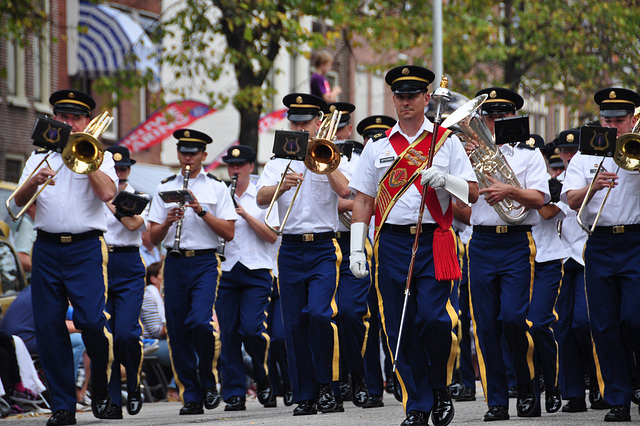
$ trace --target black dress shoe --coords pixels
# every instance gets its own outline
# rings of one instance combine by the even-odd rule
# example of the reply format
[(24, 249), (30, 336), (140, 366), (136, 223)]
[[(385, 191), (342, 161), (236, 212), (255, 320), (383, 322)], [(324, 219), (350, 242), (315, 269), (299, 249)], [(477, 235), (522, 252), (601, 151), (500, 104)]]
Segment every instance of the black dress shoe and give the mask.
[(508, 407), (499, 405), (491, 406), (484, 416), (484, 421), (494, 421), (509, 420), (510, 418), (508, 411)]
[(584, 397), (571, 397), (568, 401), (562, 408), (562, 412), (574, 413), (587, 411), (586, 403)]
[(226, 400), (226, 405), (224, 409), (224, 411), (241, 411), (246, 410), (245, 402), (245, 398), (243, 398), (239, 396), (232, 396)]
[(383, 399), (383, 395), (374, 394), (370, 394), (367, 403), (362, 407), (365, 408), (372, 408), (383, 407), (384, 405)]
[(458, 402), (476, 401), (475, 391), (475, 388), (468, 386), (464, 386), (463, 390), (462, 391), (457, 398), (453, 398)]
[(339, 386), (340, 390), (341, 398), (342, 396), (343, 401), (351, 401), (352, 399), (352, 392), (353, 390), (351, 384), (351, 379), (350, 374), (347, 374), (340, 382)]
[(352, 400), (354, 404), (358, 407), (364, 407), (367, 403), (369, 398), (369, 394), (365, 379), (364, 377), (357, 375), (352, 375), (351, 385), (352, 391)]
[(402, 394), (402, 390), (396, 376), (394, 374), (393, 378), (394, 382), (393, 393), (395, 398), (398, 402), (402, 402), (403, 400)]
[(221, 402), (221, 398), (216, 386), (205, 388), (204, 407), (209, 410), (217, 408)]
[(283, 400), (285, 406), (289, 406), (293, 405), (294, 402), (293, 397), (293, 393), (291, 389), (286, 389), (284, 393)]
[(271, 383), (267, 375), (266, 377), (257, 383), (257, 397), (259, 402), (263, 405), (271, 401), (273, 394)]
[(312, 400), (306, 400), (301, 402), (300, 402), (293, 412), (293, 416), (309, 415), (313, 415), (317, 414), (316, 402)]
[(123, 418), (122, 407), (114, 404), (111, 404), (106, 413), (100, 418), (102, 419), (121, 419)]
[(391, 374), (387, 380), (385, 384), (385, 392), (390, 393), (394, 393), (395, 383), (394, 379), (393, 381), (393, 377)]
[(611, 410), (605, 415), (604, 420), (606, 422), (626, 422), (631, 420), (630, 411), (630, 406), (616, 405), (611, 408)]
[(451, 422), (454, 416), (455, 412), (448, 388), (445, 388), (434, 391), (434, 405), (431, 414), (431, 419), (435, 426), (446, 426)]
[(539, 396), (535, 393), (533, 381), (518, 385), (518, 394), (516, 407), (518, 417), (541, 417), (541, 411), (539, 401)]
[(92, 391), (91, 400), (91, 404), (92, 410), (94, 417), (99, 418), (103, 418), (111, 404), (111, 400), (109, 392), (106, 387), (94, 387)]
[(178, 415), (194, 415), (203, 414), (204, 412), (203, 406), (202, 403), (191, 401), (187, 402), (186, 402), (180, 410)]
[(640, 385), (633, 385), (632, 390), (631, 397), (631, 401), (636, 404), (639, 404), (640, 406)]
[(75, 414), (70, 412), (66, 410), (61, 409), (55, 411), (51, 417), (47, 420), (47, 425), (75, 425), (76, 421)]
[(273, 394), (272, 393), (271, 399), (264, 404), (263, 405), (264, 408), (273, 408), (277, 407), (277, 399), (275, 395)]
[(425, 412), (416, 410), (411, 410), (408, 414), (405, 420), (401, 424), (401, 426), (409, 426), (428, 425), (429, 412)]
[(464, 385), (460, 382), (454, 381), (449, 386), (450, 396), (451, 394), (452, 399), (456, 400), (460, 396), (464, 389)]
[(545, 393), (545, 406), (546, 412), (550, 413), (554, 413), (561, 409), (562, 403), (561, 393), (559, 387), (556, 386), (554, 389), (548, 389)]
[(590, 409), (601, 410), (608, 409), (612, 408), (610, 404), (606, 402), (606, 401), (602, 396), (600, 392), (597, 380), (591, 378), (591, 386), (589, 392)]
[(337, 405), (337, 402), (332, 390), (331, 383), (319, 384), (317, 404), (318, 411), (323, 412), (330, 412), (336, 409)]
[(128, 394), (127, 405), (127, 411), (129, 415), (135, 415), (139, 413), (141, 409), (143, 401), (140, 387), (137, 387), (134, 391)]

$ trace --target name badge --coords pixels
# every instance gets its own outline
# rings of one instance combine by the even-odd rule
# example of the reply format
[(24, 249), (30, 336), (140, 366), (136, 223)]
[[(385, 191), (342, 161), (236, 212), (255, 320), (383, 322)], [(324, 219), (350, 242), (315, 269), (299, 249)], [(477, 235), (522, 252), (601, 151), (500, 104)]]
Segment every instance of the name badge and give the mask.
[(384, 157), (379, 159), (379, 163), (383, 164), (386, 163), (393, 162), (395, 158), (394, 156), (390, 156), (388, 157)]

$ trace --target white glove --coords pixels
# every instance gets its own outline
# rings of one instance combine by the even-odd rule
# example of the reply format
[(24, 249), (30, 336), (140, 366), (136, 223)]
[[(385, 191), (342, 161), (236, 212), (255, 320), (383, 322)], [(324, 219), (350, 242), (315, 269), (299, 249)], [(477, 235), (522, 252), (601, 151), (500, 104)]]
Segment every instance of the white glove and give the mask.
[(350, 243), (351, 247), (350, 256), (350, 269), (356, 278), (362, 278), (368, 275), (366, 254), (364, 252), (364, 247), (366, 239), (367, 229), (367, 225), (362, 222), (357, 222), (351, 224), (351, 234)]
[(432, 188), (441, 188), (445, 186), (447, 182), (448, 174), (433, 167), (429, 167), (431, 168), (423, 169), (420, 173), (422, 176), (421, 183), (424, 187), (426, 185)]

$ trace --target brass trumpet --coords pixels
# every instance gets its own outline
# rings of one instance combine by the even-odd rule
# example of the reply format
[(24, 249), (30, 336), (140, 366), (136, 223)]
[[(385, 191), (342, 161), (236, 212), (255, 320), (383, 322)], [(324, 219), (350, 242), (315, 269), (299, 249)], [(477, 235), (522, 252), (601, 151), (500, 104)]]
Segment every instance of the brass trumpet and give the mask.
[[(309, 142), (307, 148), (307, 152), (304, 161), (306, 167), (303, 177), (305, 176), (307, 170), (317, 174), (327, 174), (336, 170), (340, 164), (341, 156), (340, 150), (332, 141), (335, 137), (342, 113), (338, 110), (334, 109), (331, 115), (322, 115), (319, 129), (317, 133), (317, 137)], [(290, 167), (292, 160), (290, 160), (287, 165), (281, 179), (278, 184), (269, 206), (264, 222), (267, 227), (278, 235), (282, 235), (285, 224), (288, 218), (295, 200), (302, 185), (301, 183), (297, 186), (296, 190), (278, 230), (268, 223), (268, 218), (277, 199), (277, 195), (289, 171), (294, 172)]]
[[(104, 157), (104, 148), (97, 138), (103, 133), (113, 120), (113, 117), (108, 116), (108, 112), (105, 112), (91, 120), (87, 127), (81, 132), (71, 134), (61, 154), (63, 164), (72, 171), (79, 174), (89, 174), (94, 172), (100, 168)], [(23, 183), (7, 198), (5, 205), (9, 214), (14, 221), (17, 221), (35, 201), (42, 192), (56, 176), (63, 166), (58, 167), (53, 176), (49, 177), (16, 215), (14, 215), (11, 209), (10, 204), (20, 190), (33, 176), (45, 162), (49, 166), (48, 160), (49, 156), (55, 152), (50, 151)]]

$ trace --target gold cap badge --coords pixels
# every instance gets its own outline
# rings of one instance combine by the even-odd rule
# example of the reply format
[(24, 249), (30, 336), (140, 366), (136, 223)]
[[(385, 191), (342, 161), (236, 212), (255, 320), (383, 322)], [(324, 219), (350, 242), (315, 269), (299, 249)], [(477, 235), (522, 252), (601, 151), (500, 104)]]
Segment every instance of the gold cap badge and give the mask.
[(71, 91), (68, 95), (69, 98), (74, 98), (75, 96), (76, 95), (72, 92)]
[(534, 147), (535, 145), (535, 140), (533, 138), (529, 138), (526, 142), (526, 144), (530, 147)]
[(407, 68), (403, 68), (402, 71), (401, 71), (404, 76), (405, 74), (405, 76), (410, 74), (410, 70)]
[(615, 91), (611, 91), (609, 94), (609, 98), (611, 99), (615, 99), (616, 98), (616, 94)]
[(567, 142), (573, 142), (574, 140), (574, 135), (572, 134), (568, 134), (566, 138)]
[(113, 156), (114, 161), (121, 161), (123, 158), (122, 154), (120, 153), (115, 153)]
[(492, 90), (489, 95), (490, 98), (496, 98), (497, 94), (495, 90)]
[(188, 137), (186, 138), (190, 137), (190, 133), (189, 131), (185, 131), (184, 133), (184, 137)]
[(299, 97), (296, 97), (296, 103), (300, 104), (304, 101), (303, 100), (301, 96), (297, 96)]
[(382, 120), (379, 116), (378, 119), (377, 117), (375, 121), (376, 123), (377, 124), (381, 124)]
[(234, 157), (239, 157), (240, 155), (240, 150), (236, 148), (232, 150), (231, 155)]

